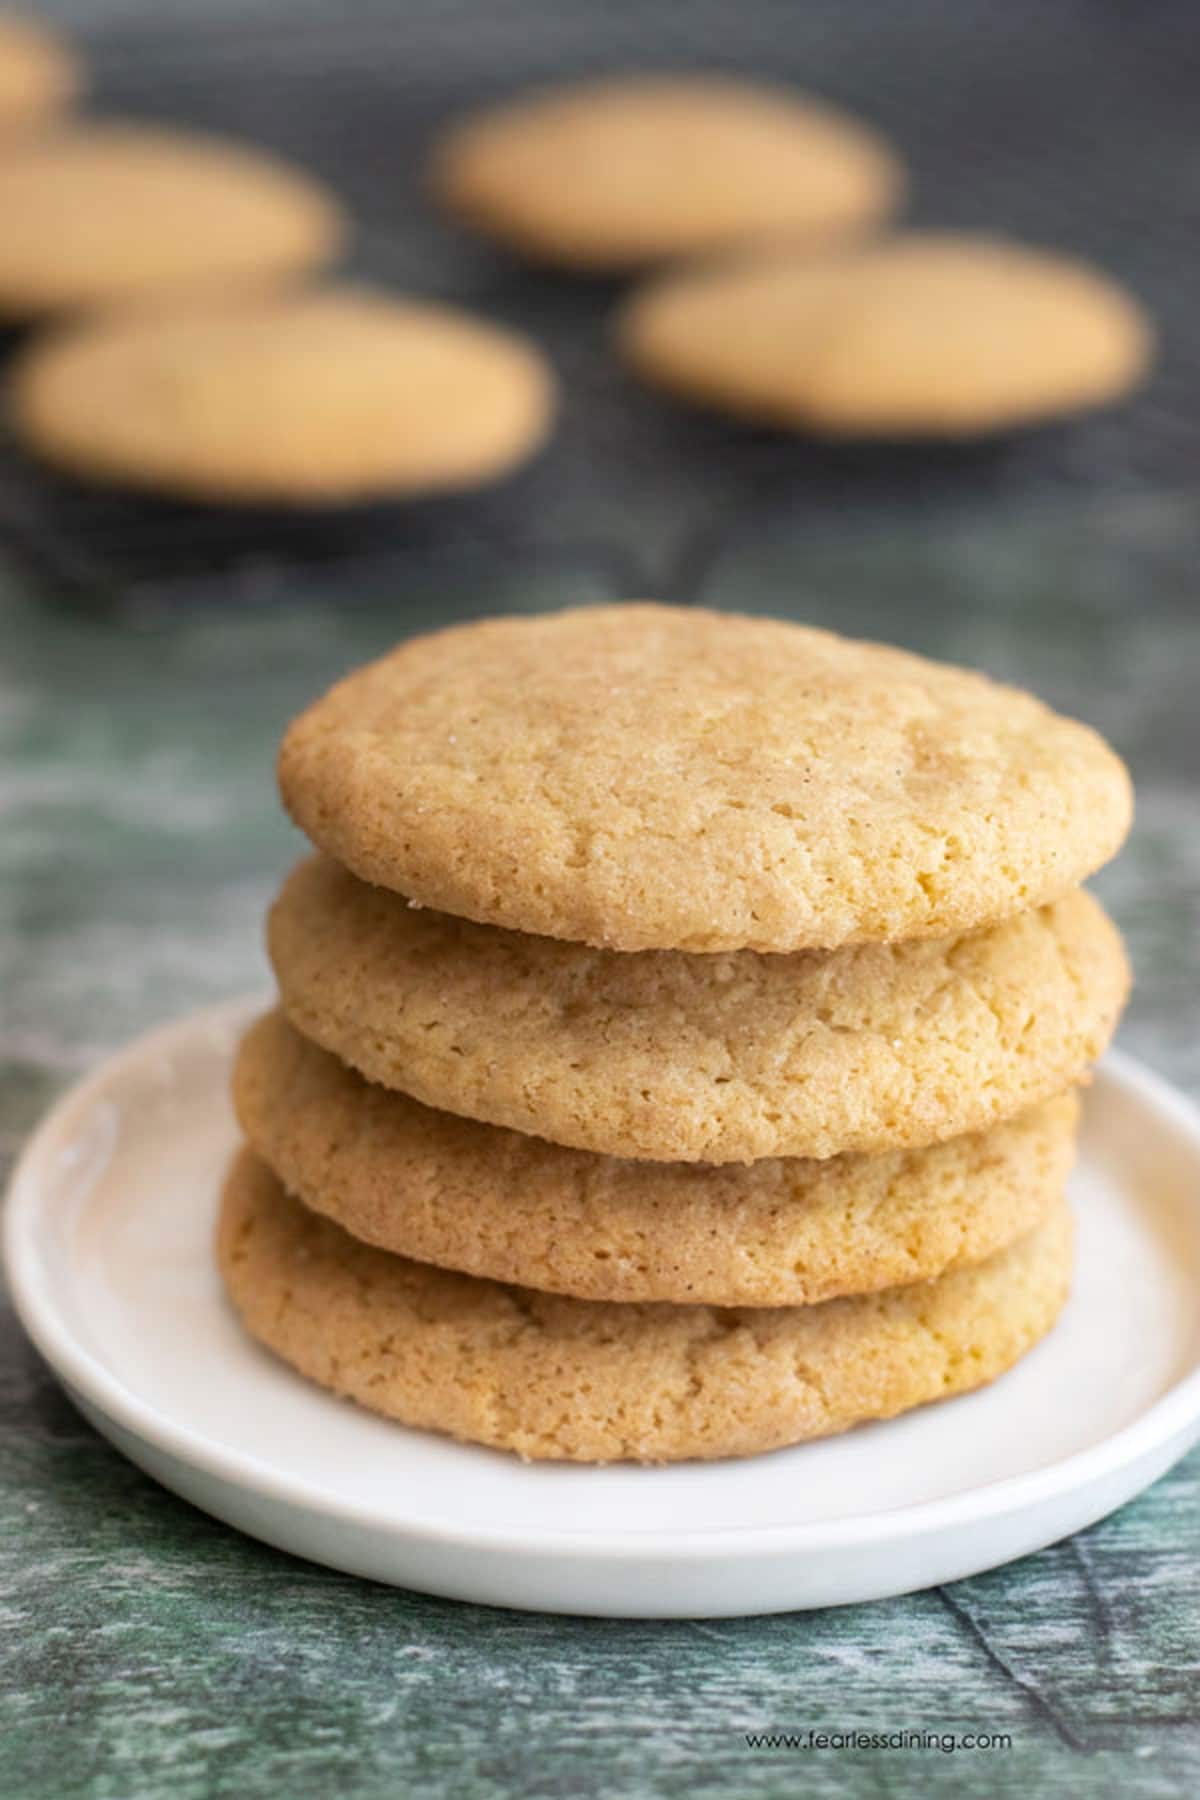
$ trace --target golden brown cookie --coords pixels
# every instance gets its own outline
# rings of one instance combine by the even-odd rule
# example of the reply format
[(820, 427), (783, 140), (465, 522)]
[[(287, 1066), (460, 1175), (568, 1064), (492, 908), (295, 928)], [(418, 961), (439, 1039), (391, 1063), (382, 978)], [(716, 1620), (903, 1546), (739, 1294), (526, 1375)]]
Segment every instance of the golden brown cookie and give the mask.
[(870, 226), (897, 207), (904, 176), (896, 156), (872, 130), (842, 112), (783, 88), (705, 76), (650, 76), (594, 81), (527, 95), (457, 125), (435, 146), (431, 185), (443, 203), (473, 226), (528, 255), (583, 270), (618, 270), (669, 257), (707, 251), (741, 240), (776, 237), (820, 243)]
[(81, 68), (66, 42), (44, 22), (8, 12), (0, 13), (0, 136), (42, 123), (68, 105), (82, 84)]
[(361, 883), (326, 858), (295, 869), (270, 915), (269, 946), (285, 1009), (295, 1027), (376, 1082), (401, 1089), (428, 1105), (609, 1155), (661, 1160), (723, 1162), (921, 1146), (1002, 1120), (1081, 1081), (1110, 1038), (1127, 991), (1128, 971), (1118, 935), (1096, 902), (1084, 892), (976, 934), (783, 957), (746, 952), (704, 957), (668, 952), (620, 954), (478, 926), (408, 905), (402, 898)]
[(483, 922), (628, 951), (648, 949), (784, 951), (964, 931), (1060, 897), (1115, 852), (1128, 830), (1132, 799), (1125, 767), (1096, 734), (1017, 690), (898, 650), (776, 620), (644, 604), (473, 623), (409, 642), (340, 682), (290, 726), (278, 767), (285, 806), (311, 839), (359, 875), (433, 908)]
[(275, 1012), (256, 1022), (241, 1045), (232, 1082), (236, 1111), (251, 1146), (296, 1197), (364, 1241), (419, 1261), (585, 1299), (757, 1306), (801, 1305), (924, 1280), (987, 1257), (1033, 1228), (1063, 1191), (1072, 1156), (1077, 1104), (1073, 1095), (1059, 1097), (1010, 1122), (929, 1149), (884, 1155), (762, 1161), (747, 1167), (632, 1162), (569, 1149), (427, 1108), (397, 1092), (374, 1086), (298, 1034)]
[(495, 479), (536, 450), (549, 428), (553, 407), (553, 379), (536, 349), (516, 335), (444, 306), (348, 287), (256, 296), (175, 311), (127, 315), (85, 324), (31, 347), (14, 374), (11, 399), (15, 427), (33, 449), (81, 476), (224, 502), (337, 503), (471, 486)]
[(1029, 423), (1116, 399), (1141, 380), (1152, 354), (1153, 330), (1140, 306), (1118, 285), (1081, 261), (1007, 242), (969, 235), (911, 234), (826, 257), (776, 256), (733, 262), (665, 278), (636, 294), (621, 313), (618, 336), (625, 357), (646, 379), (695, 401), (784, 426), (845, 436), (966, 436)]
[(983, 1263), (913, 1286), (815, 1306), (752, 1310), (659, 1304), (617, 1305), (544, 1294), (432, 1268), (360, 1243), (289, 1196), (265, 1165), (243, 1151), (226, 1183), (218, 1236), (219, 1265), (230, 1295), (249, 1333), (310, 1379), (391, 1418), (535, 1459), (658, 1462), (748, 1455), (836, 1432), (981, 1386), (1007, 1369), (1051, 1328), (1066, 1298), (1071, 1277), (1071, 1209), (1061, 1200), (1031, 1234)]
[(339, 251), (345, 232), (345, 219), (335, 198), (316, 180), (256, 149), (200, 134), (129, 122), (88, 122), (43, 134), (6, 149), (0, 167), (0, 318), (17, 319), (67, 309), (151, 301), (210, 288), (270, 283), (322, 265)]

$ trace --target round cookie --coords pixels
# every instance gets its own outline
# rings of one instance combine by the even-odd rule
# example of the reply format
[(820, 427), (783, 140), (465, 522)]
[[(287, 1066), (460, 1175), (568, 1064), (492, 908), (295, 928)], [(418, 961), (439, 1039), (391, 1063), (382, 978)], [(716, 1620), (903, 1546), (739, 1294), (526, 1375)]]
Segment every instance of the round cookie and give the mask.
[(924, 1150), (818, 1160), (780, 1159), (724, 1167), (634, 1162), (574, 1150), (444, 1113), (370, 1083), (298, 1034), (278, 1012), (256, 1022), (241, 1045), (232, 1082), (236, 1112), (249, 1144), (292, 1194), (361, 1240), (424, 1263), (586, 1299), (761, 1306), (803, 1305), (932, 1278), (955, 1266), (981, 1261), (1033, 1228), (1063, 1191), (1072, 1158), (1077, 1101), (1064, 1095), (1007, 1123)]
[(480, 922), (627, 951), (660, 948), (707, 952), (744, 948), (774, 952), (958, 932), (1040, 905), (1067, 892), (1115, 852), (1128, 830), (1132, 798), (1124, 765), (1094, 732), (1011, 687), (903, 652), (783, 621), (636, 603), (474, 623), (413, 640), (340, 682), (290, 725), (279, 756), (283, 802), (308, 837), (359, 875), (431, 907)]
[(377, 1083), (401, 1089), (430, 1106), (613, 1156), (715, 1163), (917, 1147), (985, 1127), (1078, 1084), (1109, 1040), (1128, 989), (1128, 971), (1118, 935), (1095, 900), (1082, 891), (978, 934), (781, 957), (746, 952), (707, 957), (668, 952), (618, 954), (476, 925), (408, 905), (401, 897), (360, 882), (328, 859), (313, 859), (295, 869), (271, 912), (267, 936), (284, 1008), (296, 1028)]
[(0, 13), (0, 136), (40, 124), (64, 108), (82, 85), (80, 67), (65, 41), (43, 22), (9, 13)]
[(440, 1270), (359, 1243), (328, 1220), (307, 1212), (250, 1152), (241, 1153), (226, 1182), (218, 1234), (218, 1263), (232, 1301), (249, 1333), (309, 1378), (388, 1417), (537, 1460), (657, 1462), (748, 1455), (836, 1432), (981, 1386), (1007, 1369), (1051, 1328), (1065, 1300), (1070, 1282), (1072, 1220), (1063, 1200), (1030, 1235), (985, 1262), (915, 1286), (815, 1306), (751, 1310), (658, 1304), (616, 1305), (551, 1295)]
[(553, 378), (532, 344), (454, 309), (348, 287), (321, 290), (257, 296), (179, 311), (125, 315), (92, 322), (33, 345), (15, 371), (10, 399), (15, 427), (36, 452), (84, 477), (223, 502), (328, 504), (473, 486), (497, 478), (533, 452), (548, 432), (553, 410)]
[(159, 299), (208, 287), (269, 283), (327, 263), (339, 250), (346, 228), (339, 204), (320, 183), (259, 150), (192, 132), (125, 122), (75, 124), (7, 148), (0, 165), (0, 317), (17, 320), (49, 312)]
[(968, 437), (1110, 402), (1137, 384), (1151, 359), (1153, 333), (1144, 312), (1125, 291), (1097, 271), (1075, 260), (999, 240), (947, 234), (911, 234), (830, 257), (765, 257), (668, 277), (635, 295), (621, 313), (617, 335), (625, 357), (647, 380), (697, 402), (772, 423), (833, 436)]
[(595, 81), (527, 95), (456, 125), (434, 149), (432, 189), (444, 204), (477, 229), (532, 257), (584, 271), (617, 271), (672, 256), (704, 252), (746, 239), (782, 236), (811, 243), (865, 229), (896, 208), (904, 184), (898, 159), (875, 133), (858, 121), (816, 100), (781, 88), (713, 77), (653, 76)]

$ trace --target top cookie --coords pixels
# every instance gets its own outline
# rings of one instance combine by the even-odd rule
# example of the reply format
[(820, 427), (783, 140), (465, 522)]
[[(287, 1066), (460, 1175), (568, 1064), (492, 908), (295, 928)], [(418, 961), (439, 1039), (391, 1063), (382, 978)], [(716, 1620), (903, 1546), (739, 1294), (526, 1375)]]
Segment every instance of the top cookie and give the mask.
[(581, 269), (616, 270), (765, 235), (818, 242), (874, 223), (896, 206), (904, 181), (898, 160), (871, 130), (833, 108), (783, 89), (711, 77), (674, 76), (601, 80), (522, 97), (453, 128), (435, 149), (432, 174), (435, 191), (446, 204), (477, 227), (527, 254)]
[(458, 917), (615, 949), (786, 951), (953, 933), (1013, 915), (1062, 895), (1115, 852), (1129, 827), (1132, 797), (1125, 767), (1096, 734), (1018, 690), (893, 649), (775, 620), (632, 603), (472, 624), (414, 640), (338, 683), (289, 727), (278, 758), (282, 795), (291, 815), (316, 843), (361, 877)]
[(64, 42), (42, 22), (6, 13), (0, 15), (0, 133), (36, 124), (60, 110), (71, 100), (81, 83), (78, 65)]
[(23, 141), (0, 161), (0, 316), (16, 319), (52, 311), (152, 299), (201, 284), (264, 282), (306, 270), (332, 259), (345, 232), (337, 202), (316, 181), (259, 151), (194, 133), (121, 122), (81, 124)]
[(909, 234), (835, 255), (758, 257), (664, 279), (634, 297), (620, 318), (619, 337), (624, 355), (644, 377), (695, 400), (775, 423), (848, 436), (963, 436), (1009, 427), (1111, 400), (1136, 384), (1151, 357), (1152, 331), (1142, 310), (1120, 287), (1083, 263), (1011, 243), (966, 234)]

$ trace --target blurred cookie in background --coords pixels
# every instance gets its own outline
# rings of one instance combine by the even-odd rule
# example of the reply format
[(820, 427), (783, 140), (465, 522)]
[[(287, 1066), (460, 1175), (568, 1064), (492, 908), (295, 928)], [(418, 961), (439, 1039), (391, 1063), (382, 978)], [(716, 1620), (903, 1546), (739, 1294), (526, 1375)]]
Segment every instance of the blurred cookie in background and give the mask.
[(47, 336), (20, 356), (11, 377), (10, 408), (15, 429), (32, 449), (80, 477), (198, 499), (237, 503), (331, 504), (471, 487), (497, 478), (532, 454), (549, 432), (554, 408), (554, 379), (539, 352), (522, 337), (450, 308), (348, 286), (101, 318)]
[(897, 208), (904, 185), (902, 166), (887, 144), (862, 122), (813, 98), (779, 88), (707, 75), (613, 78), (549, 89), (468, 118), (448, 131), (434, 150), (430, 177), (436, 197), (467, 223), (524, 254), (584, 271), (614, 271), (762, 237), (821, 242), (872, 226)]
[(39, 124), (65, 108), (84, 84), (80, 63), (63, 39), (46, 24), (23, 15), (0, 12), (0, 136)]
[(636, 293), (619, 315), (618, 338), (624, 357), (643, 378), (696, 402), (765, 422), (831, 435), (904, 438), (969, 436), (1029, 423), (1114, 401), (1139, 383), (1153, 355), (1153, 330), (1139, 303), (1108, 277), (1079, 260), (983, 235), (909, 233), (828, 256), (763, 255), (666, 277)]
[(132, 122), (80, 122), (23, 142), (0, 160), (0, 317), (17, 320), (57, 311), (153, 300), (201, 285), (232, 285), (277, 280), (327, 264), (340, 251), (347, 225), (338, 201), (319, 181), (256, 148), (206, 135)]

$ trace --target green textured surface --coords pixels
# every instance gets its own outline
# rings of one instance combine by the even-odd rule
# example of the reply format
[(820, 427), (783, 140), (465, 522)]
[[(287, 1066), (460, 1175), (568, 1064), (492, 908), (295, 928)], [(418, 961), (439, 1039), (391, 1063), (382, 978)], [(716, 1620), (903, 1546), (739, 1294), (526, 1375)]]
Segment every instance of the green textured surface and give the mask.
[[(0, 1788), (20, 1799), (145, 1796), (648, 1795), (1181, 1794), (1200, 1792), (1200, 1459), (1192, 1456), (1132, 1506), (1071, 1541), (991, 1575), (899, 1601), (821, 1614), (693, 1624), (596, 1622), (489, 1612), (342, 1578), (261, 1547), (185, 1506), (131, 1468), (80, 1420), (5, 1312), (0, 1322), (0, 1605), (3, 1609)], [(272, 748), (289, 714), (341, 669), (437, 618), (608, 597), (605, 572), (563, 562), (497, 570), (463, 555), (409, 563), (397, 593), (338, 597), (333, 579), (222, 606), (71, 614), (6, 577), (0, 592), (4, 828), (0, 836), (0, 1127), (9, 1152), (68, 1081), (142, 1027), (263, 981), (260, 915), (298, 843), (278, 814), (271, 777)], [(1129, 937), (1140, 981), (1121, 1042), (1194, 1094), (1200, 1090), (1196, 675), (1200, 665), (1195, 504), (1141, 499), (1076, 513), (1016, 514), (799, 540), (746, 525), (712, 554), (701, 597), (875, 634), (1014, 676), (1099, 725), (1134, 763), (1141, 807), (1131, 847), (1098, 886)], [(818, 1728), (1011, 1732), (1010, 1752), (754, 1752), (745, 1732)]]

